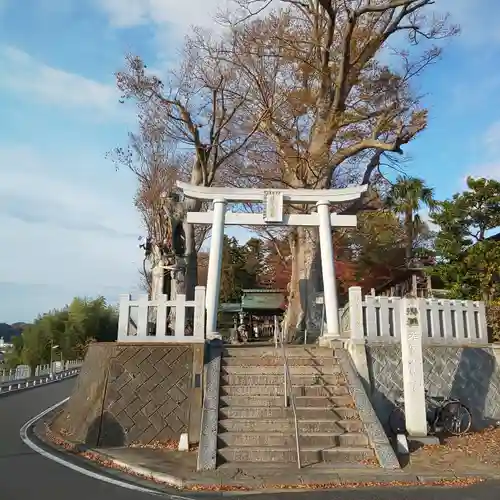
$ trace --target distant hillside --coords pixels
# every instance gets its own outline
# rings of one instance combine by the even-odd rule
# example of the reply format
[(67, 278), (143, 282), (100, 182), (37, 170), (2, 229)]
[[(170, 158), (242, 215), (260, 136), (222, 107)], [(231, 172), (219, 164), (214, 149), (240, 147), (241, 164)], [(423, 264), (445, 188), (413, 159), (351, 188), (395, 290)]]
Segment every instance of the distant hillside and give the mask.
[(16, 336), (21, 334), (23, 330), (28, 324), (22, 322), (18, 322), (10, 325), (6, 323), (0, 323), (0, 338), (3, 338), (6, 343), (9, 343), (12, 337)]

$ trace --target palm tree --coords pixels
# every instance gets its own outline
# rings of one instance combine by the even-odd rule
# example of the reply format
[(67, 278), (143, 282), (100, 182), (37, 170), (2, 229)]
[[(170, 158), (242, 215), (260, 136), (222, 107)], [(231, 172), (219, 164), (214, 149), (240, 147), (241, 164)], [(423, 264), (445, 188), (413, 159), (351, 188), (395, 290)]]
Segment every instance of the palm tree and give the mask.
[(413, 256), (413, 246), (415, 238), (423, 224), (418, 212), (421, 207), (425, 206), (432, 212), (436, 207), (437, 203), (434, 198), (434, 190), (426, 185), (423, 179), (411, 177), (399, 176), (393, 185), (387, 197), (386, 202), (387, 207), (395, 212), (402, 217), (405, 231), (405, 257), (406, 265), (409, 266)]

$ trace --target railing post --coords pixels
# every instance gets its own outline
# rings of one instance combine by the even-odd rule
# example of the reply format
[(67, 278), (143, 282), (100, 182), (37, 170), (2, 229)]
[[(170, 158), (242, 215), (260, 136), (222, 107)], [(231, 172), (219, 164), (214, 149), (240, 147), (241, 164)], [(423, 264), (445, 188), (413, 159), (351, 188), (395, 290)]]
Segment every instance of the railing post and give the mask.
[(486, 314), (486, 310), (485, 303), (482, 301), (478, 302), (478, 306), (477, 315), (478, 313), (477, 323), (479, 330), (477, 337), (479, 338), (481, 343), (488, 343), (487, 321)]
[(119, 309), (118, 332), (118, 341), (124, 339), (128, 336), (129, 326), (130, 305), (131, 295), (129, 294), (120, 295)]
[(363, 310), (362, 301), (363, 303), (362, 291), (361, 287), (356, 286), (349, 288), (349, 305), (348, 303), (349, 311), (350, 335), (350, 339), (364, 339)]
[(149, 299), (148, 295), (141, 295), (138, 299), (138, 306), (137, 329), (137, 338), (143, 338), (147, 337), (148, 333), (149, 319)]
[(348, 305), (349, 311), (350, 337), (347, 342), (347, 349), (355, 366), (357, 371), (361, 378), (366, 390), (370, 395), (370, 381), (366, 351), (366, 340), (364, 334), (363, 311), (363, 299), (361, 287), (349, 287), (349, 301)]
[(167, 310), (168, 312), (167, 301), (168, 299), (166, 294), (158, 294), (156, 297), (156, 337), (157, 341), (165, 341), (167, 330)]
[(175, 326), (174, 330), (176, 339), (180, 340), (184, 339), (185, 335), (185, 315), (186, 309), (185, 302), (186, 302), (184, 294), (180, 294), (176, 296), (175, 309)]
[(201, 286), (197, 286), (195, 288), (194, 303), (195, 301), (193, 328), (193, 337), (201, 340), (206, 338), (205, 331), (205, 321), (206, 311), (205, 307), (206, 295), (206, 291), (205, 287)]

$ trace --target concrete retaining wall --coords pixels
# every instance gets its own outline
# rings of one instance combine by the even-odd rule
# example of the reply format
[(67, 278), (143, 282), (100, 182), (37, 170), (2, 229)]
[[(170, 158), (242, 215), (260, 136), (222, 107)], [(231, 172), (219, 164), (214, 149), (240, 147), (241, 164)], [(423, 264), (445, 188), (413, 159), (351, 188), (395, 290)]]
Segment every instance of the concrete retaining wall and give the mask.
[(160, 345), (97, 343), (90, 346), (70, 400), (62, 413), (53, 424), (53, 430), (62, 434), (68, 439), (95, 447), (127, 446), (133, 444), (147, 444), (158, 441), (163, 442), (179, 439), (181, 434), (187, 432), (192, 443), (199, 440), (202, 398), (203, 344), (164, 344)]
[[(457, 397), (472, 410), (473, 418), (473, 427), (479, 429), (500, 420), (500, 366), (497, 358), (500, 350), (492, 346), (471, 347), (428, 346), (423, 348), (425, 385), (431, 395), (442, 398)], [(360, 365), (360, 375), (369, 379), (367, 384), (373, 405), (383, 425), (387, 424), (388, 416), (394, 405), (395, 399), (402, 394), (403, 388), (401, 357), (401, 349), (399, 344), (369, 344), (365, 346), (367, 371), (359, 364), (364, 356), (353, 356), (356, 365)]]

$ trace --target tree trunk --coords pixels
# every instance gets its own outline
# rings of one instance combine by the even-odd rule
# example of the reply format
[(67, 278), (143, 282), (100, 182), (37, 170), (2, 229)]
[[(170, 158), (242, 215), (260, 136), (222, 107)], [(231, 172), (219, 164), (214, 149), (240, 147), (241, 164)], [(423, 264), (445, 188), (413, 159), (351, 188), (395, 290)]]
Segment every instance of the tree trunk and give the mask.
[(413, 255), (413, 214), (411, 211), (407, 211), (405, 215), (405, 230), (406, 236), (405, 255), (406, 267), (410, 267)]
[[(194, 226), (192, 224), (188, 224), (184, 218), (183, 224), (183, 228), (185, 240), (185, 252), (184, 256), (185, 272), (184, 280), (185, 292), (187, 300), (194, 300), (194, 290), (198, 283), (197, 262), (197, 256), (195, 236)], [(189, 211), (199, 211), (201, 208), (201, 203), (197, 200), (185, 200), (185, 214)]]
[[(187, 212), (199, 212), (202, 207), (201, 201), (196, 199), (185, 198), (181, 203), (178, 213), (179, 218), (182, 218), (182, 235), (184, 239), (184, 251), (182, 256), (178, 255), (177, 260), (180, 265), (180, 271), (177, 272), (172, 284), (172, 289), (176, 288), (176, 293), (182, 293), (186, 295), (187, 300), (194, 300), (194, 289), (197, 284), (197, 256), (194, 226), (186, 222), (186, 216)], [(203, 184), (203, 172), (199, 162), (196, 157), (191, 172), (190, 184), (198, 186)]]
[(288, 341), (298, 341), (302, 340), (306, 329), (312, 336), (320, 330), (321, 312), (321, 306), (316, 304), (316, 298), (323, 289), (318, 232), (318, 228), (304, 227), (296, 227), (290, 235), (290, 241), (292, 260), (292, 274), (289, 289), (288, 307), (285, 318), (284, 326), (288, 336)]

